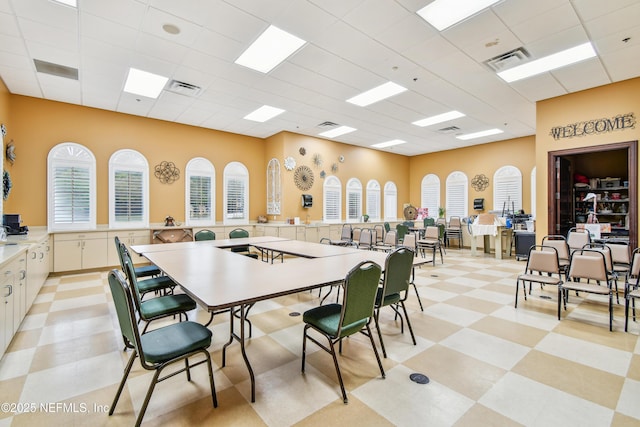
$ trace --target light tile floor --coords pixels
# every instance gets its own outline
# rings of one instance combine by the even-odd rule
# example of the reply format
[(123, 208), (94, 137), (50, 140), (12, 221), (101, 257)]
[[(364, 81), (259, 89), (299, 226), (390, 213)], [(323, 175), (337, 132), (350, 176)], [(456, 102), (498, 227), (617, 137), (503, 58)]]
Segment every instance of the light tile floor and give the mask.
[[(516, 276), (523, 271), (526, 261), (498, 260), (485, 255), (471, 258), (468, 250), (449, 249), (443, 263), (417, 270), (416, 280), (425, 310), (421, 312), (412, 288), (408, 306), (418, 345), (412, 345), (407, 329), (402, 335), (389, 307), (383, 311), (380, 323), (389, 357), (383, 361), (387, 376), (382, 379), (365, 336), (355, 336), (346, 340), (340, 361), (350, 404), (343, 405), (331, 357), (310, 343), (306, 373), (301, 373), (302, 318), (289, 315), (318, 305), (318, 292), (303, 293), (257, 304), (252, 310), (253, 337), (246, 346), (256, 374), (257, 390), (256, 403), (249, 403), (249, 380), (236, 343), (230, 348), (227, 367), (221, 369), (221, 349), (228, 336), (228, 315), (218, 315), (211, 326), (215, 336), (212, 348), (219, 407), (212, 409), (205, 366), (196, 367), (190, 384), (182, 374), (157, 385), (144, 420), (144, 425), (324, 426), (328, 425), (405, 426), (623, 426), (640, 425), (640, 346), (640, 323), (631, 323), (629, 333), (623, 333), (623, 306), (615, 306), (614, 332), (608, 332), (606, 302), (590, 296), (583, 298), (572, 295), (562, 321), (556, 319), (556, 287), (535, 288), (526, 302), (520, 294), (518, 309), (513, 307)], [(0, 400), (25, 412), (0, 411), (0, 426), (66, 426), (133, 425), (152, 375), (136, 364), (113, 416), (107, 414), (129, 354), (124, 351), (106, 278), (106, 271), (49, 278), (0, 363)], [(429, 385), (413, 383), (408, 377), (415, 372), (429, 376)], [(204, 324), (208, 314), (198, 309), (189, 315)]]

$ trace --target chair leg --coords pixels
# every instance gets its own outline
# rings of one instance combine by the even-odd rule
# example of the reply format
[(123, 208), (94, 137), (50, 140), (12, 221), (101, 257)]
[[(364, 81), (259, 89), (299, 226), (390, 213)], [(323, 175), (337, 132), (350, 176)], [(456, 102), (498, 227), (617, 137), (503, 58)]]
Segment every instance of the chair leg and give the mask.
[(610, 292), (609, 297), (609, 330), (612, 331), (613, 311), (613, 296)]
[(628, 324), (629, 306), (629, 299), (626, 295), (625, 298), (625, 318), (624, 329), (626, 333), (628, 330)]
[(378, 352), (374, 342), (373, 339), (369, 324), (368, 322), (366, 326), (367, 332), (366, 334), (369, 338), (372, 346), (381, 374), (382, 378), (386, 378), (386, 375)]
[(411, 283), (411, 285), (413, 285), (415, 291), (419, 304), (421, 311), (424, 311), (423, 305), (419, 294), (418, 289), (415, 283), (416, 282), (412, 280)]
[(307, 333), (307, 331), (309, 327), (309, 325), (305, 325), (303, 332), (303, 342), (302, 355), (301, 372), (305, 372), (306, 351)]
[[(346, 405), (348, 402), (348, 400), (344, 386), (342, 377), (338, 362), (337, 357), (335, 350), (334, 341), (331, 339), (329, 339), (330, 348), (330, 352), (332, 356), (337, 375), (343, 398), (343, 401)], [(341, 343), (341, 339), (337, 340)], [(377, 349), (376, 352), (377, 355)]]
[[(518, 301), (519, 285), (520, 281), (519, 278), (516, 282), (515, 302), (514, 307), (515, 308), (517, 308)], [(525, 293), (526, 295), (526, 292)]]
[(185, 369), (187, 377), (187, 379), (190, 383), (191, 379), (190, 368), (188, 358), (185, 358)]
[(412, 328), (405, 305), (403, 301), (400, 301), (400, 304), (403, 310), (407, 325), (409, 329), (413, 344), (417, 346), (417, 343)]
[(558, 287), (558, 306), (557, 310), (558, 320), (561, 320), (561, 307), (562, 301), (561, 303), (563, 291), (560, 285)]
[(131, 357), (128, 362), (126, 367), (121, 381), (109, 411), (109, 416), (113, 415), (116, 406), (129, 374), (135, 359), (137, 356), (137, 352), (134, 347)]
[(203, 354), (204, 353), (207, 360), (207, 365), (209, 374), (210, 382), (210, 386), (212, 395), (212, 399), (214, 408), (217, 408), (218, 404), (216, 391), (215, 386), (214, 377), (211, 360), (211, 356), (209, 352), (207, 350), (203, 350)]
[(163, 367), (159, 367), (155, 372), (151, 383), (148, 390), (136, 421), (135, 427), (139, 427), (140, 426), (144, 416), (150, 400), (152, 394), (158, 381), (158, 378)]
[(382, 350), (384, 358), (387, 358), (386, 350), (384, 344), (379, 324), (379, 309), (378, 307), (375, 311), (374, 316), (374, 320)]

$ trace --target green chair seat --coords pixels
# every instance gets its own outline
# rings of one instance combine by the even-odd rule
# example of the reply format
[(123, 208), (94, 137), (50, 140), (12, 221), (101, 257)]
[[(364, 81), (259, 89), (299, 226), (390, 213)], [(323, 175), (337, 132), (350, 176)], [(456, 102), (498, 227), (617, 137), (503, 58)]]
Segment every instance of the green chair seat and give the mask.
[(158, 297), (140, 302), (140, 313), (143, 319), (149, 320), (195, 309), (196, 305), (195, 301), (185, 294), (179, 294), (175, 295), (171, 295)]
[(379, 287), (376, 297), (376, 306), (385, 306), (393, 304), (397, 304), (401, 299), (400, 293), (396, 293), (384, 295), (384, 289)]
[(154, 265), (144, 265), (142, 266), (136, 266), (135, 268), (135, 272), (138, 278), (139, 277), (144, 277), (157, 276), (161, 274), (162, 273), (160, 269), (156, 266)]
[(144, 356), (146, 361), (150, 363), (163, 363), (184, 354), (193, 352), (201, 348), (205, 348), (210, 346), (212, 338), (212, 332), (198, 323), (187, 321), (171, 325), (171, 328), (160, 328), (149, 332), (140, 336), (141, 344), (144, 349)]
[[(303, 322), (307, 323), (324, 332), (331, 337), (337, 337), (340, 322), (341, 310), (342, 308), (340, 304), (327, 304), (306, 311), (303, 315)], [(364, 319), (350, 324), (342, 326), (342, 334), (347, 336), (359, 331), (366, 325), (368, 319)]]
[(168, 288), (172, 288), (176, 286), (175, 282), (167, 276), (160, 276), (158, 277), (154, 277), (138, 281), (138, 288), (141, 294), (145, 294), (151, 292), (166, 290)]

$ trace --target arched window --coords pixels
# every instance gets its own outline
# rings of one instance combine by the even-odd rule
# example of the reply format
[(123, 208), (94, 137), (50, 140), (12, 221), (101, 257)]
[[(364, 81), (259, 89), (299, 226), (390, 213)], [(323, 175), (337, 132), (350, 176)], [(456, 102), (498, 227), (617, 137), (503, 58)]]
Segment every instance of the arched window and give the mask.
[(342, 193), (340, 180), (334, 176), (327, 176), (324, 182), (323, 189), (323, 221), (327, 223), (341, 223), (341, 205)]
[(381, 203), (380, 184), (375, 180), (371, 180), (367, 183), (366, 196), (366, 204), (367, 208), (366, 213), (372, 221), (380, 221), (380, 207)]
[(510, 166), (504, 166), (497, 170), (494, 175), (493, 196), (494, 204), (493, 211), (508, 212), (514, 213), (522, 209), (522, 176), (520, 171), (516, 167)]
[(385, 183), (384, 192), (384, 220), (396, 220), (398, 216), (397, 215), (397, 188), (394, 182), (390, 181)]
[(531, 211), (530, 213), (531, 215), (535, 220), (536, 214), (536, 168), (535, 166), (532, 170), (531, 175)]
[(452, 216), (464, 217), (468, 216), (468, 178), (463, 172), (455, 171), (448, 175), (446, 182), (446, 211), (445, 213), (447, 220)]
[(57, 145), (50, 150), (47, 161), (48, 173), (47, 183), (48, 187), (48, 228), (49, 232), (67, 230), (83, 230), (96, 228), (96, 159), (92, 152), (81, 144), (66, 142)]
[(346, 189), (347, 222), (354, 222), (361, 221), (362, 213), (362, 185), (360, 181), (356, 178), (352, 178), (347, 182)]
[(215, 224), (215, 169), (212, 163), (207, 159), (201, 157), (197, 157), (190, 160), (187, 164), (185, 172), (185, 179), (186, 209), (185, 216), (187, 225), (211, 225)]
[(442, 206), (440, 203), (440, 180), (438, 176), (434, 174), (428, 174), (423, 177), (421, 184), (421, 203), (420, 207), (427, 208), (429, 217), (434, 218), (438, 218), (438, 208)]
[(126, 228), (149, 227), (149, 199), (148, 162), (142, 154), (134, 150), (128, 149), (122, 149), (114, 153), (109, 160), (109, 222), (110, 228)]
[(281, 212), (281, 170), (279, 161), (275, 157), (269, 161), (267, 168), (267, 215), (279, 215)]
[(224, 168), (224, 207), (223, 205), (224, 224), (247, 224), (249, 220), (249, 176), (247, 168), (241, 162), (231, 162)]

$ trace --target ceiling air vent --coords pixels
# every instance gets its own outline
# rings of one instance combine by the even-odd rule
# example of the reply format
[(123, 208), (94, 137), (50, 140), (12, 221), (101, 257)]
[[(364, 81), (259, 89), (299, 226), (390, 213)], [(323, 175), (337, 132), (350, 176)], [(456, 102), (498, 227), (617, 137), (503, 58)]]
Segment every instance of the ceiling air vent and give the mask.
[(78, 80), (78, 69), (58, 64), (48, 62), (36, 59), (34, 59), (34, 64), (36, 68), (37, 72), (56, 76), (76, 80)]
[(317, 125), (318, 128), (328, 128), (337, 127), (338, 125), (339, 124), (330, 121), (326, 121)]
[(436, 132), (444, 134), (450, 134), (457, 133), (460, 129), (459, 127), (455, 126), (450, 126), (440, 129), (439, 128)]
[(483, 62), (491, 69), (496, 72), (498, 72), (521, 64), (527, 62), (530, 55), (528, 51), (524, 47), (520, 47), (510, 51), (497, 56)]
[(175, 80), (171, 80), (167, 85), (167, 90), (174, 93), (187, 96), (193, 97), (198, 95), (201, 90), (201, 87), (188, 83)]

